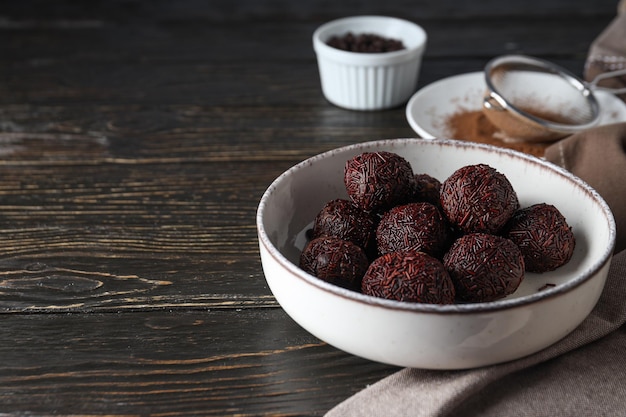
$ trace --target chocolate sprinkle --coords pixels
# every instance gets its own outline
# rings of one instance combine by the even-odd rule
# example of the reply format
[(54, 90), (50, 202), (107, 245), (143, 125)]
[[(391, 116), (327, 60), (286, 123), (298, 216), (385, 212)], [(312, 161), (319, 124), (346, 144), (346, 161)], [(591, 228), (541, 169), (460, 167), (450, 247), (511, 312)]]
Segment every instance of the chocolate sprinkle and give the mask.
[(457, 299), (462, 302), (487, 302), (499, 299), (514, 292), (523, 280), (525, 270), (523, 257), (517, 245), (510, 240), (499, 236), (481, 233), (473, 233), (461, 237), (455, 241), (443, 260), (444, 265), (454, 283)]
[(355, 34), (351, 32), (347, 32), (346, 34), (339, 36), (332, 36), (326, 43), (330, 46), (339, 49), (352, 52), (371, 53), (380, 53), (396, 51), (406, 49), (403, 43), (400, 39), (388, 38), (372, 33)]
[(537, 290), (538, 292), (547, 290), (547, 289), (551, 288), (556, 287), (556, 284), (548, 283), (546, 283)]
[(575, 238), (571, 228), (562, 214), (555, 206), (544, 203), (539, 203), (517, 211), (505, 227), (503, 235), (518, 245), (524, 257), (527, 271), (531, 272), (540, 273), (554, 270), (568, 262), (572, 257), (575, 246)]
[(375, 260), (368, 269), (362, 281), (362, 292), (372, 296), (400, 301), (436, 304), (453, 304), (455, 299), (455, 290), (449, 276), (440, 261), (426, 254), (416, 251), (394, 252), (383, 255)]

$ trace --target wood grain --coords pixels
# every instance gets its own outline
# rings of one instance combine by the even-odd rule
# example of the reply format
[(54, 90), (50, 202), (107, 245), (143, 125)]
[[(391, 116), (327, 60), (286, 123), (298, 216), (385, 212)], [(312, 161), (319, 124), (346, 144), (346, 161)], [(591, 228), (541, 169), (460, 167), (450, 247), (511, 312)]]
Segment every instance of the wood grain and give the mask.
[[(249, 416), (270, 415), (278, 416), (319, 415), (350, 394), (383, 377), (396, 369), (343, 354), (305, 333), (280, 310), (241, 309), (230, 311), (125, 313), (74, 315), (19, 315), (4, 318), (0, 336), (5, 342), (0, 347), (0, 401), (3, 413), (31, 414), (122, 415), (157, 415), (161, 414), (214, 416), (235, 415)], [(9, 328), (22, 330), (15, 334)], [(33, 347), (45, 347), (45, 352)]]

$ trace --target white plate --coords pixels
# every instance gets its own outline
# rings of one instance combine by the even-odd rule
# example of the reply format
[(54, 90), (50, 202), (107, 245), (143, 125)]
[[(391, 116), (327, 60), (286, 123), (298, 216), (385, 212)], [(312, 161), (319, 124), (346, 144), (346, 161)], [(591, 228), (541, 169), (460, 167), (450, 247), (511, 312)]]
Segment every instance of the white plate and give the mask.
[[(455, 113), (461, 110), (472, 111), (482, 109), (482, 100), (486, 86), (483, 72), (474, 72), (445, 78), (425, 86), (414, 94), (407, 104), (406, 111), (407, 120), (414, 131), (421, 137), (427, 139), (451, 137), (451, 133), (446, 124), (447, 119)], [(601, 115), (598, 125), (602, 125), (626, 121), (626, 104), (612, 94), (602, 91), (596, 91), (595, 94), (601, 107)]]

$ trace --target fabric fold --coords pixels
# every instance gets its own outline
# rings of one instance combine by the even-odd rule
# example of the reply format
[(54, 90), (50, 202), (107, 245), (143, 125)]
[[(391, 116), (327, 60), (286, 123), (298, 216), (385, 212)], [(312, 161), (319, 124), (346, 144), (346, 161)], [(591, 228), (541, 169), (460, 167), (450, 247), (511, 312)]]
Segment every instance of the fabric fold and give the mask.
[(619, 252), (626, 248), (626, 123), (601, 126), (575, 134), (553, 145), (546, 149), (545, 159), (564, 168), (584, 180), (600, 194), (607, 203), (613, 213), (618, 230), (615, 252)]
[[(626, 41), (626, 13), (620, 12), (607, 27), (592, 43), (586, 60), (584, 77), (587, 81), (592, 82), (600, 75), (615, 71), (626, 69)], [(622, 75), (599, 80), (598, 86), (614, 89), (622, 88), (626, 87), (626, 75)], [(622, 99), (626, 98), (626, 94), (619, 95)], [(626, 1), (621, 7), (626, 10)]]

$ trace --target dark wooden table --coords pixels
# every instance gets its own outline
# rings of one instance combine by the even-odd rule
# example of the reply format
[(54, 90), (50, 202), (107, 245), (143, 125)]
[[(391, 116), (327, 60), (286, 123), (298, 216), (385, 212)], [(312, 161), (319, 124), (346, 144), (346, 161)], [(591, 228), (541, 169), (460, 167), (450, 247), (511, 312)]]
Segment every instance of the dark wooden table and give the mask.
[(416, 136), (405, 119), (404, 107), (378, 112), (353, 112), (333, 107), (322, 96), (311, 38), (314, 28), (331, 19), (356, 14), (388, 14), (413, 20), (428, 30), (429, 42), (420, 77), (420, 86), (447, 76), (481, 69), (491, 57), (516, 51), (552, 60), (581, 75), (589, 45), (614, 16), (617, 5), (615, 0), (455, 1), (302, 1), (213, 0), (155, 1), (119, 0), (86, 2), (21, 0), (0, 2), (0, 411), (4, 415), (320, 415), (352, 394), (398, 369), (344, 354), (306, 333), (283, 312), (267, 287), (260, 264), (255, 225), (255, 209), (265, 188), (283, 171), (303, 159), (335, 147), (374, 139)]

